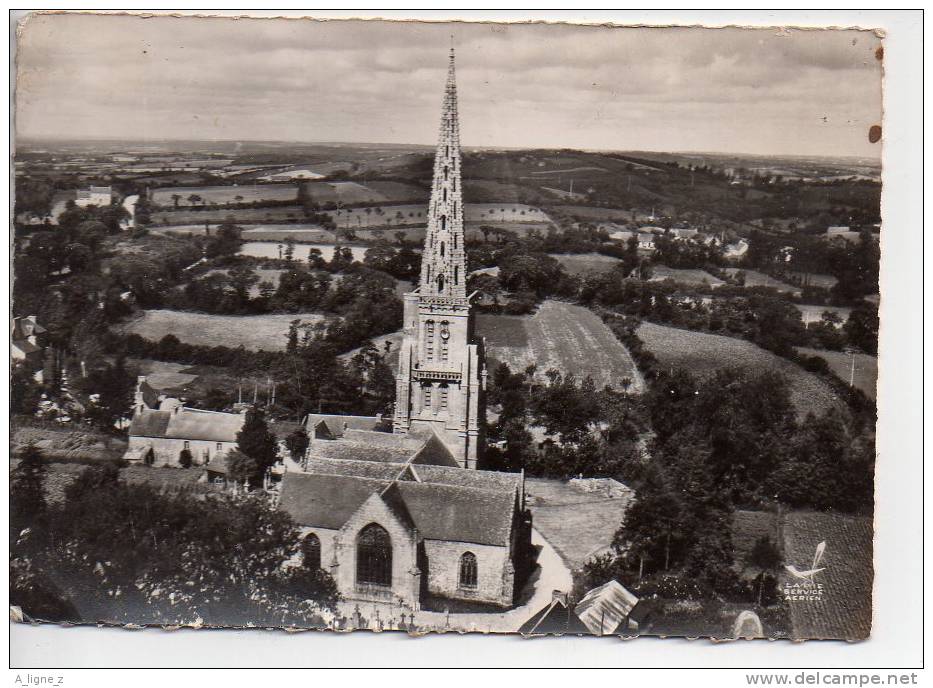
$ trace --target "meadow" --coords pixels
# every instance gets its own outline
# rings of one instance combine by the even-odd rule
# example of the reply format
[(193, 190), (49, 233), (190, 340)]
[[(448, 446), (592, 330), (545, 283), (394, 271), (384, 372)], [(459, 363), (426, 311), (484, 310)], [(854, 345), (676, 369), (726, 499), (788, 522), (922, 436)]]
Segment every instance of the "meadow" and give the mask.
[(724, 281), (701, 269), (677, 269), (658, 264), (651, 265), (651, 277), (649, 281), (656, 282), (670, 279), (675, 282), (687, 285), (707, 285), (713, 287), (717, 287), (723, 285)]
[(527, 478), (526, 491), (535, 529), (544, 537), (572, 569), (580, 568), (589, 560), (607, 550), (623, 520), (625, 513), (632, 501), (632, 497), (607, 498), (601, 494), (584, 492), (563, 481), (534, 478)]
[(595, 253), (588, 253), (586, 254), (548, 254), (552, 257), (558, 260), (568, 273), (583, 276), (596, 274), (610, 271), (621, 262), (618, 258)]
[[(190, 207), (194, 205), (211, 204), (249, 203), (259, 201), (280, 201), (295, 200), (297, 196), (297, 188), (295, 184), (287, 183), (283, 184), (272, 184), (229, 186), (170, 187), (158, 189), (152, 192), (153, 202), (162, 206), (174, 206), (173, 194), (181, 197), (178, 202), (179, 207), (183, 206)], [(193, 195), (200, 196), (200, 200), (194, 203), (188, 198)]]
[(195, 345), (237, 347), (242, 346), (248, 350), (278, 351), (285, 349), (287, 333), (292, 320), (299, 319), (306, 323), (318, 322), (324, 319), (323, 315), (315, 313), (293, 313), (243, 316), (214, 315), (164, 309), (146, 310), (142, 315), (120, 327), (125, 334), (137, 334), (146, 339), (157, 342), (169, 333), (175, 335), (180, 341)]
[(757, 346), (746, 340), (670, 327), (643, 321), (637, 333), (647, 349), (657, 357), (661, 365), (672, 369), (682, 368), (701, 378), (709, 377), (722, 367), (739, 367), (753, 372), (774, 371), (786, 376), (790, 387), (790, 396), (799, 417), (803, 419), (809, 411), (819, 414), (833, 407), (843, 410), (844, 406), (829, 384), (795, 364)]
[(548, 370), (553, 368), (565, 374), (572, 373), (580, 379), (591, 375), (599, 386), (610, 385), (621, 390), (623, 379), (630, 380), (632, 392), (644, 390), (644, 383), (630, 354), (598, 316), (584, 307), (553, 300), (545, 300), (533, 316), (515, 316), (480, 314), (477, 319), (477, 334), (486, 338), (488, 358), (507, 363), (513, 371), (522, 370), (533, 364), (537, 366), (538, 375), (542, 375)]
[(427, 192), (421, 188), (412, 184), (390, 181), (375, 181), (362, 183), (349, 181), (328, 182), (324, 181), (316, 181), (302, 183), (303, 193), (318, 204), (331, 203), (351, 204), (374, 203), (389, 203), (416, 200), (427, 201)]
[(296, 205), (261, 208), (213, 209), (209, 208), (182, 208), (175, 210), (168, 208), (153, 212), (151, 218), (154, 229), (160, 226), (198, 225), (202, 227), (207, 221), (214, 229), (219, 223), (230, 220), (239, 225), (250, 225), (284, 223), (304, 223), (306, 218), (303, 207)]
[[(798, 347), (797, 352), (810, 356), (818, 356), (826, 360), (832, 373), (847, 384), (852, 380), (855, 387), (860, 390), (873, 401), (876, 397), (878, 370), (878, 361), (877, 357), (861, 353), (851, 355), (844, 352)], [(853, 373), (853, 360), (854, 362), (854, 376)]]
[(734, 268), (725, 268), (724, 271), (732, 277), (741, 272), (744, 276), (744, 286), (749, 287), (769, 287), (783, 293), (795, 294), (800, 295), (801, 289), (788, 284), (763, 273), (753, 270)]

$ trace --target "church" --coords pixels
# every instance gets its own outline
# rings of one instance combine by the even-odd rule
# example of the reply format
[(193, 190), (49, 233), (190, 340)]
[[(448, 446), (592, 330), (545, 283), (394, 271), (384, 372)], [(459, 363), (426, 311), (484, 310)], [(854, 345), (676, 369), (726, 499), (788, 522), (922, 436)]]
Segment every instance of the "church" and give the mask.
[(529, 573), (531, 558), (531, 516), (525, 505), (524, 474), (483, 471), (486, 370), (483, 342), (476, 337), (470, 297), (467, 293), (459, 131), (454, 55), (451, 51), (434, 168), (419, 286), (404, 296), (403, 337), (396, 383), (396, 401), (391, 426), (383, 418), (313, 414), (305, 422), (311, 445), (302, 464), (283, 476), (278, 505), (296, 521), (306, 539), (304, 553), (333, 576), (344, 600), (391, 604), (417, 611), (434, 599), (468, 601), (503, 608), (511, 607)]

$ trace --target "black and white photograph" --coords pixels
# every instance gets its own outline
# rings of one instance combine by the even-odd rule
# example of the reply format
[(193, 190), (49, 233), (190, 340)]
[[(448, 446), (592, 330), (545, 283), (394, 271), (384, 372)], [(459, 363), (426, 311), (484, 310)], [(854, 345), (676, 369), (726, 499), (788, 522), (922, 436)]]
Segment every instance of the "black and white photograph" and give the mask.
[(866, 641), (873, 633), (873, 555), (881, 250), (884, 32), (873, 28), (642, 26), (36, 12), (19, 19), (16, 29), (12, 155), (9, 595), (13, 623), (111, 627), (316, 629), (337, 633), (351, 650), (361, 631), (432, 633)]

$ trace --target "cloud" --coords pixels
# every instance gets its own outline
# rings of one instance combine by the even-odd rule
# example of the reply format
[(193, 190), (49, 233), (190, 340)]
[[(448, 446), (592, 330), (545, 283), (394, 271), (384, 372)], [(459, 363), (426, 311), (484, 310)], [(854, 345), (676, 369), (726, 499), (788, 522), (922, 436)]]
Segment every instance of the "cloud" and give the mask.
[[(798, 31), (676, 28), (668, 29), (619, 29), (558, 25), (518, 25), (238, 19), (152, 18), (58, 14), (32, 16), (21, 33), (18, 49), (17, 126), (21, 135), (328, 140), (428, 143), (434, 142), (451, 34), (457, 47), (464, 143), (478, 145), (679, 149), (784, 153), (873, 154), (864, 131), (881, 117), (881, 72), (873, 53), (880, 40), (866, 31)], [(846, 122), (848, 126), (827, 127), (827, 122)]]

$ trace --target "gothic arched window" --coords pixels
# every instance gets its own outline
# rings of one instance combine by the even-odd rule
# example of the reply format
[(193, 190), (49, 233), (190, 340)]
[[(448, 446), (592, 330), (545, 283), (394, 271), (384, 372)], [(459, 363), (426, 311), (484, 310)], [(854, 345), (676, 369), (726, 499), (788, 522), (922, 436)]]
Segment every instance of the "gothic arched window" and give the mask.
[(458, 283), (458, 275), (459, 271), (458, 266), (454, 265), (454, 284), (457, 285)]
[(449, 167), (446, 166), (442, 169), (444, 169), (444, 179), (447, 180), (448, 178), (449, 171)]
[(464, 588), (477, 588), (478, 571), (476, 556), (471, 552), (466, 552), (460, 557), (459, 578), (459, 587)]
[(444, 289), (444, 275), (442, 274), (437, 276), (438, 293), (443, 293)]
[(446, 215), (442, 215), (440, 218), (441, 224), (441, 231), (445, 231), (446, 229), (446, 225), (447, 219)]
[(371, 523), (361, 530), (357, 539), (357, 583), (385, 586), (392, 586), (392, 548), (390, 536), (386, 530), (377, 524)]
[(303, 557), (304, 565), (307, 569), (315, 570), (321, 567), (321, 545), (320, 540), (316, 534), (310, 533), (302, 540), (301, 549)]
[(445, 252), (445, 242), (442, 241), (440, 244), (440, 256), (444, 258)]
[(447, 188), (443, 189), (443, 202), (447, 202)]
[(447, 383), (441, 383), (439, 387), (439, 405), (441, 410), (446, 410), (448, 406), (448, 393), (449, 389)]

